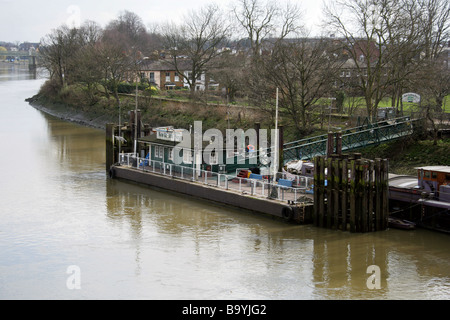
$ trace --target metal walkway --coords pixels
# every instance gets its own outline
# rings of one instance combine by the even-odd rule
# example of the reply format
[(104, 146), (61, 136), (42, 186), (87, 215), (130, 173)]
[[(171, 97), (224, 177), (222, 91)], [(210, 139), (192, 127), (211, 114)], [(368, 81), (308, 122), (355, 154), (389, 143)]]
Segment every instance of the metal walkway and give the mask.
[[(372, 124), (369, 124), (342, 131), (342, 151), (349, 151), (394, 140), (412, 134), (414, 130), (414, 123), (419, 120), (408, 117), (402, 117), (400, 118), (392, 119)], [(283, 158), (285, 163), (294, 160), (312, 160), (315, 156), (326, 155), (327, 149), (328, 135), (323, 135), (284, 144)]]

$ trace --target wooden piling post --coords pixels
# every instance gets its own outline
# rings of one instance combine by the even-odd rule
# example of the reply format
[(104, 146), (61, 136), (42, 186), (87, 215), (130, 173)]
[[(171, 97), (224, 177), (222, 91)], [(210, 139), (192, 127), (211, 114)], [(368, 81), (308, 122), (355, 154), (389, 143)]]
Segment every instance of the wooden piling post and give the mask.
[[(361, 159), (360, 154), (354, 154), (352, 158), (341, 158), (338, 154), (327, 158), (317, 156), (314, 160), (315, 166), (314, 185), (314, 222), (316, 226), (335, 229), (350, 230), (350, 232), (369, 232), (387, 229), (388, 213), (388, 161), (379, 159), (373, 160)], [(325, 190), (325, 180), (328, 184)], [(325, 177), (325, 168), (327, 172)]]
[(350, 193), (349, 198), (350, 202), (349, 207), (350, 205), (350, 229), (351, 233), (356, 231), (356, 196), (355, 197), (356, 191), (356, 161), (357, 160), (354, 159), (350, 160), (350, 182), (349, 180), (350, 188)]
[(375, 231), (374, 224), (374, 210), (373, 205), (374, 201), (373, 182), (374, 167), (374, 163), (371, 159), (369, 162), (368, 173), (368, 208), (369, 220), (368, 231)]
[(337, 155), (342, 156), (342, 132), (337, 132), (336, 135), (336, 154), (339, 154)]
[(367, 232), (368, 230), (368, 222), (369, 218), (368, 205), (368, 196), (367, 189), (368, 191), (367, 176), (368, 162), (363, 160), (360, 162), (361, 170), (360, 188), (361, 196), (361, 209), (360, 214), (359, 212), (361, 218), (360, 220), (361, 226), (360, 224), (361, 232)]
[(111, 167), (115, 162), (115, 158), (114, 153), (115, 153), (114, 148), (114, 124), (107, 123), (106, 128), (106, 170), (108, 173)]
[(318, 193), (319, 209), (318, 207), (319, 213), (319, 226), (322, 227), (324, 226), (324, 218), (325, 210), (324, 206), (325, 206), (324, 200), (325, 194), (325, 174), (324, 170), (325, 168), (325, 162), (323, 157), (319, 157), (319, 169), (320, 167), (319, 176)]
[(382, 218), (381, 213), (382, 213), (381, 182), (381, 159), (377, 158), (376, 160), (375, 158), (375, 195), (376, 199), (375, 204), (375, 227), (377, 231), (382, 229), (382, 225), (381, 222)]
[(382, 195), (383, 193), (382, 200), (382, 230), (383, 230), (387, 229), (388, 223), (389, 206), (388, 205), (389, 189), (388, 185), (389, 181), (388, 176), (389, 171), (388, 160), (384, 159), (382, 162)]
[(334, 152), (334, 134), (330, 132), (329, 132), (327, 136), (327, 157), (330, 157)]
[(342, 186), (341, 191), (342, 189), (341, 204), (342, 226), (342, 230), (345, 231), (347, 230), (347, 218), (348, 204), (347, 206), (348, 198), (348, 165), (347, 167), (348, 162), (347, 160), (343, 160), (341, 164), (342, 164)]
[(332, 159), (330, 156), (327, 160), (327, 173), (326, 177), (327, 185), (327, 203), (326, 214), (327, 228), (331, 228), (332, 221), (333, 201), (332, 196), (333, 198), (332, 191), (334, 182), (333, 181), (333, 177), (332, 172), (333, 174), (332, 163)]
[(315, 157), (314, 160), (314, 184), (313, 188), (314, 198), (313, 222), (314, 226), (318, 226), (318, 219), (319, 213), (318, 215), (319, 203), (319, 199), (318, 195), (319, 191), (318, 185), (319, 187), (319, 180), (320, 164), (319, 157)]

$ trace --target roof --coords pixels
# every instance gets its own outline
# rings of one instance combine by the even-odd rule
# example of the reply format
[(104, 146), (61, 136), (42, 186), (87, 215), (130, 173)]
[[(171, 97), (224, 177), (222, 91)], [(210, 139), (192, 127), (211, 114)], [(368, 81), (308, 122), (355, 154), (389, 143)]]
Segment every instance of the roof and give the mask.
[[(142, 71), (176, 71), (176, 69), (173, 63), (173, 60), (144, 60), (140, 65), (141, 72)], [(179, 60), (177, 61), (178, 69), (181, 70), (189, 70), (191, 69), (191, 65), (190, 61), (184, 60)]]
[(449, 173), (450, 175), (450, 166), (426, 166), (422, 167), (418, 167), (414, 169), (421, 170), (421, 169), (423, 170), (434, 171), (438, 172)]
[[(144, 143), (162, 145), (172, 147), (179, 146), (180, 142), (178, 141), (172, 141), (160, 139), (158, 139), (156, 134), (152, 133), (151, 135), (144, 137), (138, 139), (139, 142)], [(191, 138), (190, 145), (190, 147), (193, 151), (194, 147), (194, 142), (195, 142), (194, 138), (194, 134), (190, 134)], [(204, 149), (211, 144), (209, 141), (202, 141), (202, 149)], [(224, 146), (225, 148), (225, 143)]]

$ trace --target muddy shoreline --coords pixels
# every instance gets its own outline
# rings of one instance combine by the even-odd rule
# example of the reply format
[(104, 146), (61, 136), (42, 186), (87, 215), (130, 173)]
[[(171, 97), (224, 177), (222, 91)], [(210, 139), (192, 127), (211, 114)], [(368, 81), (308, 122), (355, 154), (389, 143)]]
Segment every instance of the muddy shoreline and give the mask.
[(87, 111), (85, 107), (72, 107), (72, 106), (60, 103), (54, 103), (49, 101), (38, 94), (25, 100), (32, 107), (47, 114), (65, 121), (67, 121), (94, 128), (101, 129), (105, 129), (107, 123), (111, 123), (118, 122), (116, 118), (106, 115), (94, 110)]

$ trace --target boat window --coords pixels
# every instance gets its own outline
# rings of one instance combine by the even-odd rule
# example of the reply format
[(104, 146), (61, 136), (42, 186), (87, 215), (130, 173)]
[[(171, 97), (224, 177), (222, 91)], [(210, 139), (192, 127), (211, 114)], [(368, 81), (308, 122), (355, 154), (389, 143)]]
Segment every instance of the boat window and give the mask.
[(431, 177), (430, 172), (428, 171), (424, 171), (424, 177), (428, 179)]
[(436, 172), (432, 172), (432, 179), (437, 179), (437, 173)]
[(450, 182), (450, 174), (446, 174), (446, 179), (444, 179), (448, 182)]

